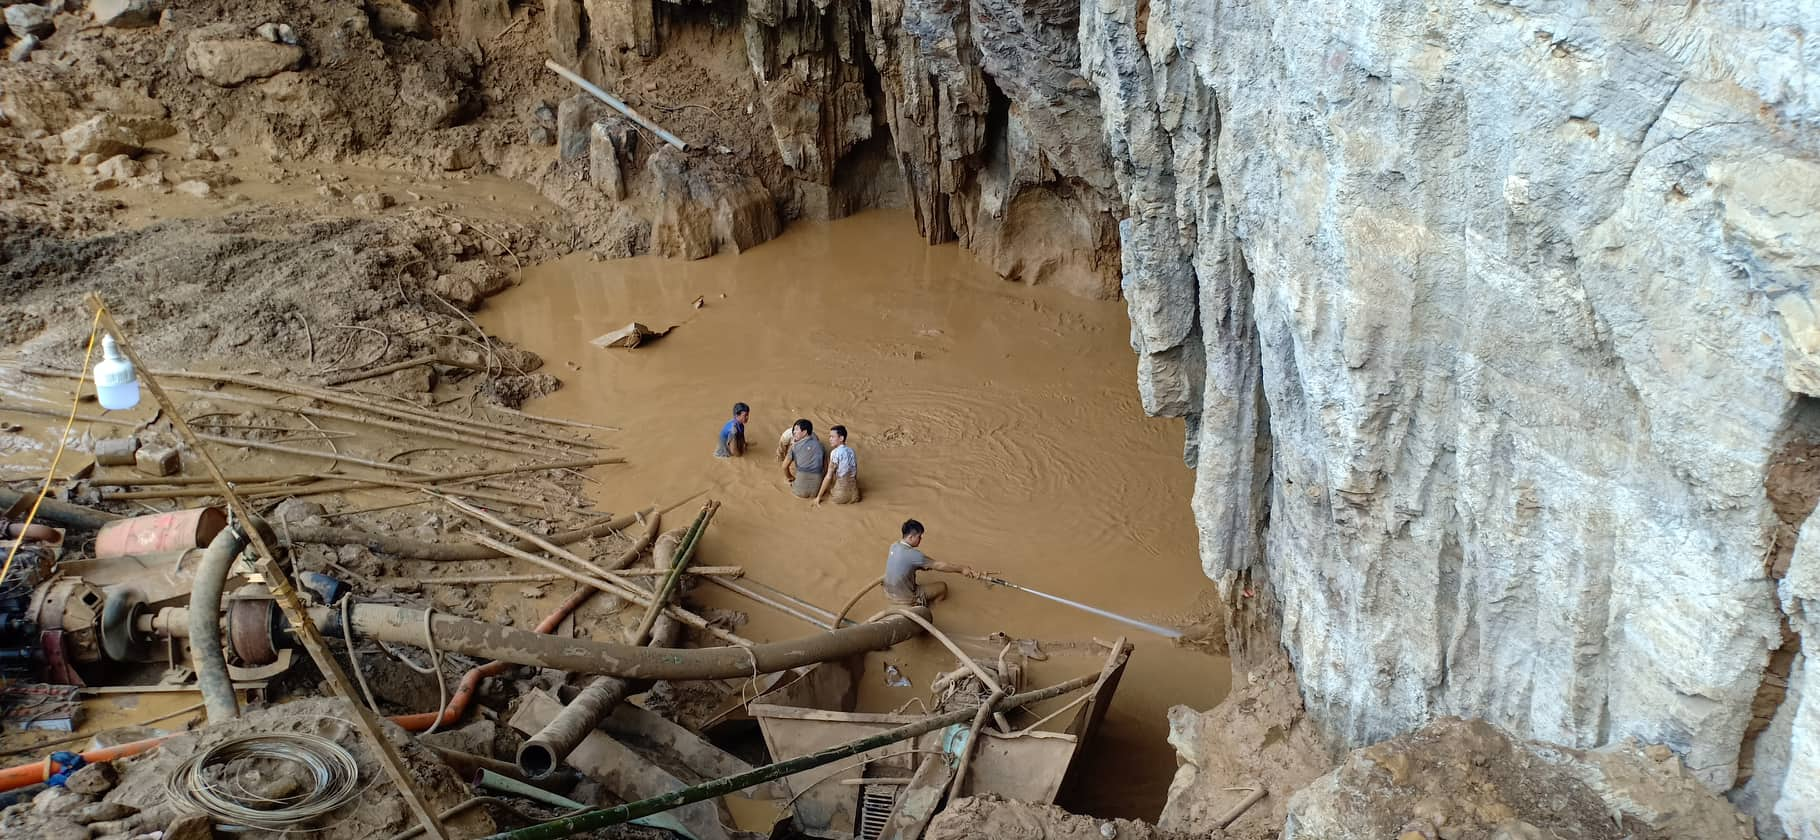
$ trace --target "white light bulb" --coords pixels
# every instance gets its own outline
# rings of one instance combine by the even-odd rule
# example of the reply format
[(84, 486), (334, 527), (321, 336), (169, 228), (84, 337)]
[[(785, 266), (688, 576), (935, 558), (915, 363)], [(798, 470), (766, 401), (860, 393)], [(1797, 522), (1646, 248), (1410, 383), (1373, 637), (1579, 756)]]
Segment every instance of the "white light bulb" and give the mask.
[(100, 404), (104, 409), (115, 410), (129, 409), (137, 405), (140, 395), (133, 364), (120, 353), (112, 335), (103, 333), (103, 359), (95, 364), (93, 373)]

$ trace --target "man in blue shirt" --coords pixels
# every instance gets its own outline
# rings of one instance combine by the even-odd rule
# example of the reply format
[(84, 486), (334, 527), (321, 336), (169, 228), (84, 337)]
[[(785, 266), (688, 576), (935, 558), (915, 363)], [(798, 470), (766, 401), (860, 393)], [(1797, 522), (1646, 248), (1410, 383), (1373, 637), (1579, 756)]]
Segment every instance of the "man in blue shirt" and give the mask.
[(743, 402), (737, 402), (733, 408), (733, 416), (720, 430), (717, 449), (714, 454), (720, 458), (740, 457), (746, 452), (745, 426), (749, 418), (749, 406)]

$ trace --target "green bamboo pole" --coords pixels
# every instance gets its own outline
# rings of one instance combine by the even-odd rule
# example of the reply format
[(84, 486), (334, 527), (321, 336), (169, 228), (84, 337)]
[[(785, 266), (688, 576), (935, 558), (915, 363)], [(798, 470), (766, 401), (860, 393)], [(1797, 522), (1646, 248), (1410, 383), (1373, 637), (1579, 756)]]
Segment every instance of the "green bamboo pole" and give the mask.
[(704, 506), (681, 545), (669, 574), (654, 594), (652, 601), (635, 633), (630, 636), (629, 644), (643, 645), (651, 633), (658, 616), (662, 613), (684, 571), (687, 567), (702, 534), (718, 508), (718, 502), (709, 501)]
[[(626, 804), (592, 811), (510, 831), (490, 835), (482, 840), (561, 840), (579, 833), (601, 829), (704, 800), (726, 795), (765, 782), (802, 772), (955, 724), (971, 722), (978, 707), (970, 707), (918, 721), (815, 753)], [(1103, 674), (1093, 673), (1046, 688), (1009, 696), (995, 706), (994, 710), (1006, 710), (1053, 698), (1096, 683)]]

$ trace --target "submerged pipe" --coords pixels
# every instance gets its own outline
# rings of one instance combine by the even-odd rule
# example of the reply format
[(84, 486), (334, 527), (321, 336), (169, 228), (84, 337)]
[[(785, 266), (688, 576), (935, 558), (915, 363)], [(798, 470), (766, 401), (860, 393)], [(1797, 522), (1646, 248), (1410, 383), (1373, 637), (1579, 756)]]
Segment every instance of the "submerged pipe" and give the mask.
[[(546, 725), (520, 746), (516, 756), (518, 768), (532, 779), (541, 779), (553, 773), (579, 744), (629, 696), (647, 688), (649, 684), (604, 675), (589, 684)], [(659, 537), (653, 550), (654, 565), (660, 570), (673, 567), (685, 531), (672, 531)], [(648, 648), (671, 648), (680, 635), (681, 623), (659, 611)]]
[(195, 573), (188, 618), (192, 667), (196, 674), (209, 721), (218, 722), (239, 717), (238, 701), (226, 664), (220, 633), (221, 599), (231, 566), (249, 542), (241, 523), (220, 531), (208, 545)]
[[(920, 635), (924, 630), (911, 620), (897, 616), (800, 639), (754, 645), (683, 649), (648, 648), (598, 640), (559, 638), (530, 631), (438, 613), (433, 614), (430, 627), (437, 647), (442, 652), (581, 673), (608, 675), (631, 679), (679, 681), (740, 678), (785, 670), (887, 648)], [(359, 636), (399, 644), (422, 646), (425, 611), (388, 604), (360, 604), (349, 609), (353, 632)], [(309, 609), (310, 617), (327, 636), (339, 635), (342, 619), (340, 609), (317, 607)], [(176, 618), (178, 608), (166, 610)]]

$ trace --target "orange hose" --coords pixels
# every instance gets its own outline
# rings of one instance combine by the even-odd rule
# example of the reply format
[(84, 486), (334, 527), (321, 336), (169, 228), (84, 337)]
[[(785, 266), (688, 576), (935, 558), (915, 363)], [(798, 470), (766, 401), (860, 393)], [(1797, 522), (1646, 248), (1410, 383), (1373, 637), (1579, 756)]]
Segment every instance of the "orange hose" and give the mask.
[[(495, 661), (474, 668), (464, 674), (456, 690), (445, 707), (439, 711), (393, 716), (391, 720), (410, 732), (422, 732), (433, 726), (450, 726), (459, 722), (481, 681), (485, 678), (497, 675), (512, 667), (511, 663)], [(592, 596), (597, 591), (591, 587), (583, 587), (573, 594), (535, 628), (536, 633), (550, 634), (569, 614)]]
[[(390, 720), (408, 731), (419, 732), (429, 729), (432, 725), (452, 725), (460, 720), (482, 679), (499, 674), (511, 667), (511, 663), (496, 661), (474, 668), (466, 673), (445, 708), (439, 711), (392, 716)], [(0, 793), (46, 782), (54, 772), (48, 755), (45, 759), (0, 770)], [(86, 763), (110, 761), (143, 753), (179, 733), (166, 735), (88, 751), (80, 754)], [(596, 590), (588, 586), (574, 593), (536, 627), (536, 632), (549, 634), (572, 612), (594, 595)]]

